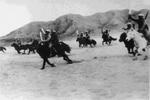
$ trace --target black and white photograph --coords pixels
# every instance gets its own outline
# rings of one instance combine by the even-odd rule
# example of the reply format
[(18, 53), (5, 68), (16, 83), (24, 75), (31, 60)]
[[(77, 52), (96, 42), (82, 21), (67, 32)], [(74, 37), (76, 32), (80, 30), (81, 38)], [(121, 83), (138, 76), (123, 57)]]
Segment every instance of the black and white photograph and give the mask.
[(0, 0), (0, 100), (150, 100), (149, 96), (150, 94), (150, 81), (150, 37), (150, 0)]

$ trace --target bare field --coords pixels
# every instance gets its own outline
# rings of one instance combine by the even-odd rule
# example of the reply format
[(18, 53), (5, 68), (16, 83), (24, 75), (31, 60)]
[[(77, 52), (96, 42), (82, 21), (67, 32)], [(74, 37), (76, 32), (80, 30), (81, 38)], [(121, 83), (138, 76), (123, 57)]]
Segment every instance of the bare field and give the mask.
[(150, 59), (144, 61), (140, 58), (136, 61), (131, 60), (134, 58), (132, 56), (127, 54), (127, 51), (123, 44), (117, 41), (113, 42), (111, 46), (101, 46), (101, 38), (95, 37), (98, 43), (97, 47), (93, 48), (88, 47), (86, 48), (78, 48), (78, 44), (75, 40), (69, 41), (64, 41), (72, 47), (72, 51), (69, 55), (70, 58), (76, 62), (72, 64), (68, 64), (61, 58), (56, 58), (58, 57), (48, 59), (52, 62), (56, 64), (55, 68), (50, 67), (47, 64), (45, 70), (40, 70), (42, 63), (42, 59), (36, 54), (24, 55), (20, 55), (11, 47), (7, 47), (7, 50), (5, 54), (0, 51), (0, 100), (149, 100), (148, 96), (149, 94), (149, 73)]

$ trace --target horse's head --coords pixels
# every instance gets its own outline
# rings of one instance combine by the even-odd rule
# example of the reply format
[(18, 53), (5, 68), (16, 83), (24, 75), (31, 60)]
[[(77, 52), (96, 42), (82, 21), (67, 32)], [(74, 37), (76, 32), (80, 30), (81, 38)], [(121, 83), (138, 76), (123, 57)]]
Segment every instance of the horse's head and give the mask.
[(127, 35), (124, 31), (120, 36), (119, 42), (125, 41), (127, 36)]

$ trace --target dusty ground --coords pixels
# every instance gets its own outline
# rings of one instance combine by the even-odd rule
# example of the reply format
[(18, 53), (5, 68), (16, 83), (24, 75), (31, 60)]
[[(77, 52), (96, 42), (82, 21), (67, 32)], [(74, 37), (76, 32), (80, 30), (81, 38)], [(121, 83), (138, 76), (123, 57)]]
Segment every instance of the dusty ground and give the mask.
[(149, 70), (150, 60), (144, 61), (140, 59), (136, 61), (131, 60), (134, 58), (130, 55), (128, 55), (123, 43), (113, 42), (111, 46), (102, 46), (100, 38), (95, 38), (98, 42), (97, 48), (78, 48), (78, 44), (74, 40), (70, 41), (65, 41), (72, 47), (72, 51), (69, 57), (75, 61), (76, 63), (68, 65), (60, 58), (56, 58), (48, 59), (52, 62), (58, 67), (52, 68), (47, 65), (45, 70), (39, 70), (42, 64), (42, 60), (40, 58), (37, 54), (25, 55), (18, 55), (14, 49), (10, 47), (7, 47), (7, 51), (4, 55), (1, 51), (0, 54), (0, 100), (148, 100), (149, 78)]

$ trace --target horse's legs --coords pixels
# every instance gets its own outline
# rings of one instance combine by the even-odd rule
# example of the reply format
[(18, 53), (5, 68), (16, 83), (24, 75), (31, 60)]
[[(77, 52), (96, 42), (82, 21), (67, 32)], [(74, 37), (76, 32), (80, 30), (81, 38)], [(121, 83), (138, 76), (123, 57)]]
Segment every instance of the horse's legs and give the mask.
[(79, 47), (81, 47), (81, 44), (79, 42)]
[(17, 50), (18, 54), (20, 54), (20, 50)]
[(137, 60), (138, 58), (138, 50), (136, 48), (134, 55), (135, 59), (134, 57), (133, 60)]
[(147, 48), (149, 47), (145, 48), (144, 59), (142, 60), (146, 60), (150, 57), (148, 57), (149, 53), (149, 48)]
[(133, 47), (129, 49), (132, 51), (130, 52), (134, 55), (132, 56), (135, 56), (135, 51)]
[(24, 48), (24, 53), (22, 54), (25, 54), (25, 50)]
[(33, 48), (33, 52), (35, 55), (35, 50)]
[(48, 58), (46, 59), (45, 59), (48, 64), (52, 67), (57, 67), (55, 65), (49, 62)]
[(129, 54), (131, 53), (130, 50), (129, 46), (128, 48), (127, 46), (127, 50)]
[(109, 42), (109, 46), (111, 43), (111, 39)]
[(30, 50), (29, 48), (28, 55), (30, 54)]
[(67, 60), (67, 63), (71, 64), (72, 62), (71, 58), (70, 60), (69, 57), (65, 54), (63, 54), (63, 58), (66, 62)]
[(102, 41), (102, 45), (104, 45), (104, 41)]
[(43, 58), (43, 64), (41, 69), (42, 71), (45, 67), (46, 62), (46, 58)]

